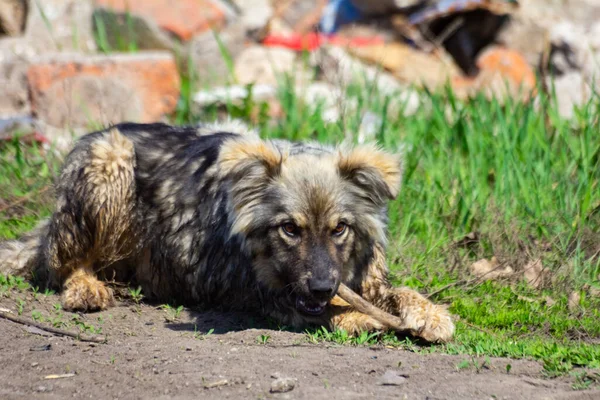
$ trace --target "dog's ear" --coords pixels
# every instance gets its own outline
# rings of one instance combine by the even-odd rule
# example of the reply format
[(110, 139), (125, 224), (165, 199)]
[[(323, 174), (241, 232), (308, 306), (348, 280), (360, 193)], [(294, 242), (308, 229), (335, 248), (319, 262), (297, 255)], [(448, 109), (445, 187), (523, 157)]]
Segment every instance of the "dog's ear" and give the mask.
[(279, 174), (284, 157), (282, 153), (272, 144), (261, 140), (257, 138), (236, 138), (236, 139), (225, 142), (220, 152), (218, 164), (219, 164), (221, 176), (226, 176), (234, 181), (244, 180), (254, 182), (267, 180)]
[(220, 177), (231, 182), (231, 198), (233, 210), (231, 234), (241, 233), (248, 234), (253, 228), (258, 209), (265, 204), (265, 196), (269, 186), (280, 173), (285, 156), (272, 143), (263, 141), (258, 138), (247, 138), (229, 140), (224, 143), (221, 149), (218, 162), (219, 173)]
[(401, 185), (403, 166), (402, 158), (401, 154), (393, 154), (382, 150), (373, 145), (362, 145), (349, 150), (340, 150), (338, 157), (338, 166), (340, 175), (351, 182), (361, 190), (360, 196), (371, 200), (377, 205), (383, 205), (389, 200), (396, 198), (399, 192)]

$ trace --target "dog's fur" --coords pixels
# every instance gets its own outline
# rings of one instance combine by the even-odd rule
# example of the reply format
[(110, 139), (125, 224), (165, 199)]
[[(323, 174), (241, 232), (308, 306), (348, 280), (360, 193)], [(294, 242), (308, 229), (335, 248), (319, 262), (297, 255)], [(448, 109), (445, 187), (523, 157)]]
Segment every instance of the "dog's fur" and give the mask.
[(89, 311), (106, 309), (113, 303), (113, 293), (102, 280), (108, 278), (140, 284), (147, 298), (232, 309), (259, 311), (287, 325), (300, 327), (312, 324), (343, 328), (352, 333), (385, 328), (380, 322), (355, 310), (334, 294), (341, 281), (375, 305), (404, 319), (413, 333), (429, 341), (448, 341), (455, 330), (448, 312), (410, 289), (391, 287), (387, 279), (388, 270), (385, 260), (387, 202), (399, 193), (402, 172), (400, 158), (369, 145), (349, 149), (276, 141), (265, 141), (238, 126), (178, 128), (160, 124), (122, 124), (81, 137), (67, 158), (56, 186), (57, 202), (53, 217), (19, 240), (0, 243), (0, 272), (33, 277), (61, 289), (64, 309)]

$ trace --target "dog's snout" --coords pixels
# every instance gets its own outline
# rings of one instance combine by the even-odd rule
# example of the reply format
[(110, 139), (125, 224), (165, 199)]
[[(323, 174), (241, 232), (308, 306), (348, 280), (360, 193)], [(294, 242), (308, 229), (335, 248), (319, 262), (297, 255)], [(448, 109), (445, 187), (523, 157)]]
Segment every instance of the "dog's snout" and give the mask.
[(308, 285), (309, 283), (309, 289), (312, 295), (320, 299), (324, 298), (328, 298), (327, 299), (331, 297), (335, 288), (335, 279), (318, 279), (314, 278), (309, 280)]

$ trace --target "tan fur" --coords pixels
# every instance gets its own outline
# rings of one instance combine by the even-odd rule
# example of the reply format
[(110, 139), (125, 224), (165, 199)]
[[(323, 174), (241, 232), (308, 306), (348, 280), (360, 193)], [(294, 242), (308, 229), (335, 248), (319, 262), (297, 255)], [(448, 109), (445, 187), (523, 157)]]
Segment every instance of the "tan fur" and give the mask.
[(61, 300), (63, 308), (69, 310), (94, 311), (102, 310), (106, 309), (114, 304), (113, 292), (104, 283), (97, 279), (94, 272), (89, 266), (85, 265), (78, 268), (73, 271), (64, 282), (64, 288), (61, 296)]
[[(49, 266), (53, 269), (59, 280), (63, 282), (64, 292), (62, 299), (64, 308), (70, 310), (81, 310), (85, 311), (106, 309), (113, 302), (112, 291), (96, 278), (92, 265), (98, 262), (109, 264), (124, 258), (129, 254), (129, 248), (134, 237), (129, 221), (133, 205), (134, 150), (132, 142), (126, 138), (116, 129), (112, 129), (91, 145), (89, 163), (84, 170), (90, 201), (85, 212), (93, 215), (96, 228), (93, 248), (87, 249), (86, 254), (74, 254), (69, 250), (77, 247), (71, 234), (62, 234), (54, 237), (51, 242)], [(57, 218), (63, 219), (62, 223), (70, 223), (71, 215), (58, 214)], [(67, 253), (67, 258), (58, 255)]]
[(377, 146), (370, 144), (365, 144), (345, 152), (340, 151), (338, 163), (340, 170), (350, 172), (360, 168), (366, 167), (372, 170), (382, 178), (387, 186), (390, 198), (395, 198), (400, 191), (403, 168), (400, 156), (385, 152), (377, 148)]

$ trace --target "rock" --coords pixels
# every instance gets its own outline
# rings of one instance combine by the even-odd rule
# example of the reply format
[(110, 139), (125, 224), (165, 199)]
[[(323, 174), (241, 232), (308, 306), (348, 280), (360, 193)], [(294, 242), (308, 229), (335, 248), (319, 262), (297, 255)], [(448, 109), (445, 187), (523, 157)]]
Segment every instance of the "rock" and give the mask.
[(379, 93), (383, 95), (396, 95), (407, 86), (401, 83), (391, 74), (386, 72), (375, 66), (366, 65), (343, 49), (336, 47), (323, 48), (319, 53), (313, 55), (312, 63), (319, 66), (322, 71), (324, 80), (338, 87), (345, 87), (353, 81), (366, 81), (365, 83), (369, 85), (375, 85)]
[(91, 17), (93, 9), (91, 0), (45, 0), (43, 1), (31, 1), (23, 36), (5, 39), (0, 42), (0, 61), (17, 57), (22, 61), (43, 54), (60, 51), (79, 51), (89, 53), (95, 51), (96, 47), (92, 31), (92, 21)]
[(25, 115), (30, 113), (30, 108), (28, 96), (28, 91), (26, 74), (27, 70), (27, 64), (14, 58), (13, 60), (0, 61), (0, 86), (2, 89), (2, 94), (0, 97), (0, 118), (11, 117), (17, 115)]
[(94, 30), (98, 32), (103, 32), (103, 36), (100, 40), (100, 47), (109, 47), (102, 50), (126, 50), (130, 45), (134, 45), (137, 49), (146, 50), (175, 50), (179, 44), (157, 25), (155, 21), (138, 14), (129, 15), (109, 9), (100, 7), (94, 10), (92, 18)]
[(318, 24), (324, 8), (327, 2), (322, 0), (294, 0), (288, 1), (278, 6), (275, 14), (279, 15), (283, 23), (289, 27), (293, 32), (300, 33), (306, 33), (314, 30), (314, 29)]
[(292, 378), (285, 378), (281, 377), (276, 379), (271, 383), (270, 390), (271, 393), (285, 393), (290, 391), (294, 389), (296, 384), (296, 380)]
[(25, 25), (28, 9), (28, 5), (26, 0), (0, 0), (0, 37), (5, 36), (17, 36), (23, 33)]
[(503, 268), (500, 267), (496, 257), (492, 257), (491, 261), (486, 259), (482, 259), (473, 263), (470, 268), (472, 274), (479, 278), (483, 278), (486, 280), (492, 280), (509, 277), (515, 272), (509, 265)]
[[(153, 0), (149, 2), (142, 0), (130, 2), (126, 0), (98, 0), (94, 15), (94, 23), (96, 27), (101, 26), (106, 33), (104, 38), (110, 49), (125, 50), (132, 42), (138, 49), (155, 50), (169, 50), (176, 56), (180, 69), (189, 74), (198, 86), (213, 86), (232, 82), (228, 73), (227, 57), (235, 58), (243, 48), (246, 32), (244, 25), (238, 22), (227, 24), (228, 19), (232, 19), (235, 13), (227, 7), (225, 2), (206, 0), (199, 1), (189, 0), (174, 3), (164, 0)], [(173, 9), (170, 4), (178, 4)]]
[(442, 54), (438, 55), (428, 54), (409, 45), (402, 42), (392, 42), (380, 45), (357, 47), (349, 49), (350, 53), (371, 64), (375, 64), (379, 65), (391, 73), (398, 79), (406, 84), (413, 84), (431, 89), (441, 88), (450, 78), (459, 75), (458, 69), (456, 68), (451, 59)]
[(95, 0), (95, 5), (123, 16), (128, 13), (137, 17), (153, 21), (156, 25), (183, 41), (189, 40), (194, 36), (212, 29), (217, 29), (225, 25), (226, 17), (224, 10), (214, 2), (209, 0), (179, 0), (174, 2), (169, 0)]
[(377, 382), (378, 385), (389, 386), (400, 386), (406, 383), (407, 377), (401, 374), (396, 371), (391, 370), (387, 370), (380, 378)]
[(161, 117), (174, 111), (179, 95), (179, 76), (173, 57), (167, 53), (151, 53), (100, 55), (85, 57), (75, 54), (64, 54), (51, 57), (43, 57), (34, 61), (27, 71), (27, 78), (30, 91), (32, 109), (35, 115), (53, 127), (84, 127), (93, 124), (107, 124), (121, 121), (150, 122), (159, 120)]
[(241, 14), (239, 23), (243, 24), (248, 36), (255, 37), (261, 37), (273, 15), (273, 9), (269, 0), (236, 0), (236, 4), (240, 10)]
[[(207, 32), (194, 36), (190, 41), (186, 42), (179, 53), (182, 61), (181, 68), (187, 71), (191, 66), (190, 76), (194, 77), (196, 85), (212, 87), (218, 85), (235, 83), (232, 75), (230, 60), (235, 60), (240, 54), (244, 48), (245, 32), (243, 25), (233, 23), (219, 31), (216, 36), (213, 32)], [(237, 83), (244, 84), (246, 83), (238, 81)]]
[(283, 74), (291, 74), (299, 72), (297, 69), (302, 67), (296, 63), (296, 54), (294, 51), (282, 48), (256, 46), (252, 46), (242, 51), (235, 61), (235, 75), (238, 82), (243, 85), (255, 83), (267, 84), (277, 86)]
[(541, 259), (537, 259), (529, 262), (525, 265), (523, 273), (526, 281), (529, 285), (535, 288), (540, 288), (544, 283), (546, 276), (546, 272), (543, 267)]
[(36, 392), (43, 393), (52, 391), (53, 387), (52, 385), (39, 385), (41, 386), (37, 386), (35, 389)]
[(480, 70), (478, 75), (473, 78), (467, 78), (460, 76), (455, 77), (452, 82), (452, 86), (458, 96), (463, 98), (474, 95), (479, 92), (485, 93), (489, 98), (493, 97), (501, 101), (507, 98), (528, 100), (535, 91), (536, 87), (536, 75), (533, 69), (519, 52), (498, 46), (492, 46), (484, 51), (477, 60), (477, 65)]

